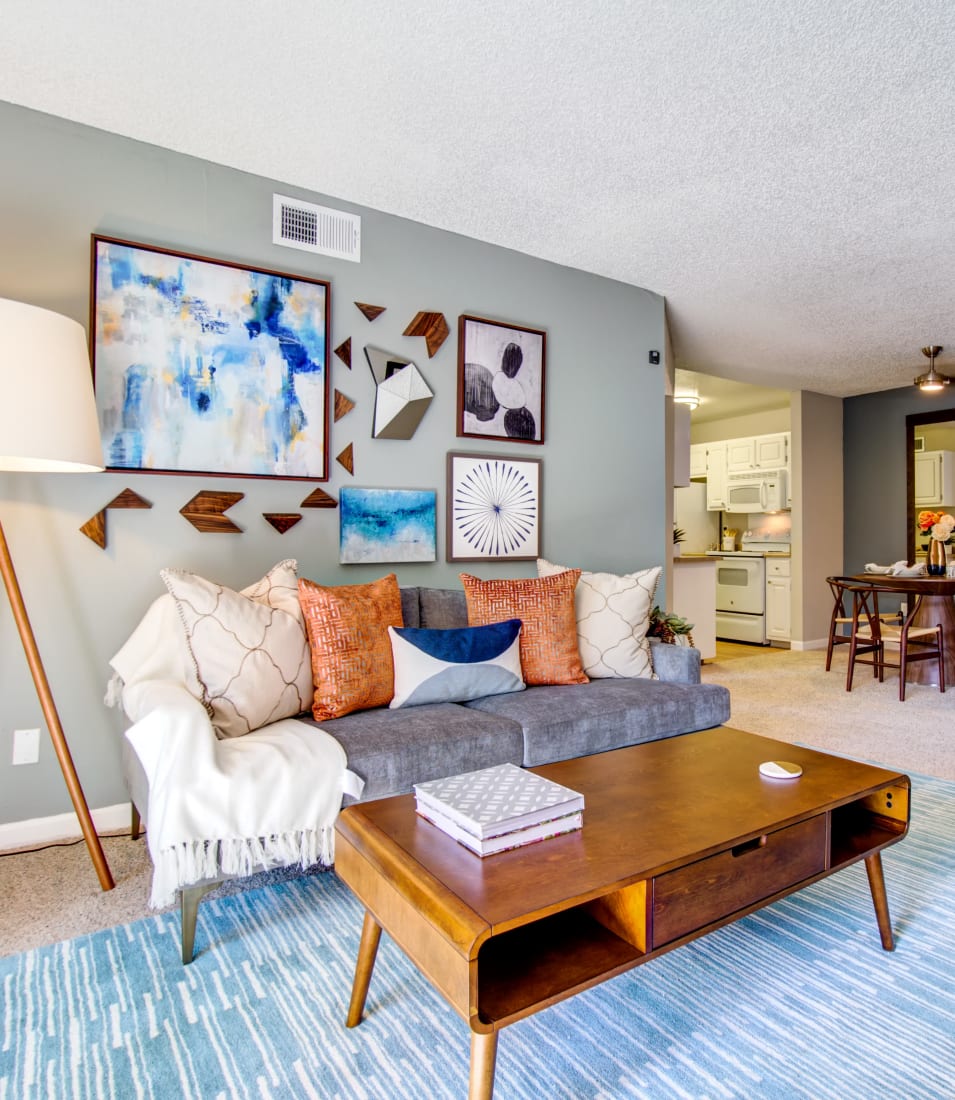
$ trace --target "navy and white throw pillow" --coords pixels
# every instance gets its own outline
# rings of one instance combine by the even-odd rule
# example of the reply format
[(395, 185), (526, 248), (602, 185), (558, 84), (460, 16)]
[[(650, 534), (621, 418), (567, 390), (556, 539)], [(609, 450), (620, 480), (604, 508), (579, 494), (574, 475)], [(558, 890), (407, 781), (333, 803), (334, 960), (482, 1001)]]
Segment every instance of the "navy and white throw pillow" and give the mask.
[(443, 702), (462, 702), (487, 696), (523, 690), (525, 686), (520, 663), (519, 641), (521, 622), (518, 618), (483, 626), (452, 629), (398, 628), (388, 627), (394, 663), (394, 696), (390, 704), (391, 708)]

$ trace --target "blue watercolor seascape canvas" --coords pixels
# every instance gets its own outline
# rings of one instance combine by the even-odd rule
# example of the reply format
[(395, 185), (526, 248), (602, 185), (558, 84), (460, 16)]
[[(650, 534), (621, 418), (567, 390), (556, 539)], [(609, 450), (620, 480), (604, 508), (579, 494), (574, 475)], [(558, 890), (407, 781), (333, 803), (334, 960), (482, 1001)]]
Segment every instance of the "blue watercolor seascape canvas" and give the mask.
[(436, 561), (436, 491), (430, 490), (383, 489), (345, 488), (341, 490), (339, 498), (340, 532), (340, 564), (378, 563), (431, 562)]
[(328, 283), (163, 251), (105, 238), (94, 238), (93, 345), (95, 390), (106, 465), (111, 469), (318, 479), (327, 479), (327, 350)]

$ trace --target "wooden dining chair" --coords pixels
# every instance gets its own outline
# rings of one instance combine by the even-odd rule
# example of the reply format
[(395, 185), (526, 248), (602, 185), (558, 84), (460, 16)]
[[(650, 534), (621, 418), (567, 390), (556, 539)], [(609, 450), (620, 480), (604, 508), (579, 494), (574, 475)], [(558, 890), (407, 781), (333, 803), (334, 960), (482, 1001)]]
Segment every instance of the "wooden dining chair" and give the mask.
[[(825, 669), (830, 672), (834, 647), (841, 644), (850, 644), (852, 640), (853, 608), (853, 589), (859, 587), (859, 582), (847, 577), (831, 576), (825, 579), (833, 595), (833, 608), (830, 622)], [(879, 616), (882, 622), (902, 623), (899, 612), (880, 612)]]
[[(944, 649), (944, 632), (941, 624), (927, 625), (913, 625), (923, 598), (919, 596), (912, 600), (907, 615), (899, 622), (885, 621), (879, 611), (878, 602), (879, 594), (894, 594), (890, 588), (882, 588), (876, 583), (868, 584), (850, 583), (847, 587), (852, 599), (849, 660), (847, 675), (847, 691), (851, 691), (855, 663), (872, 664), (874, 675), (883, 682), (885, 668), (899, 669), (899, 700), (905, 702), (907, 667), (911, 661), (937, 660), (940, 694), (945, 692)], [(887, 653), (898, 653), (898, 661), (888, 659)]]

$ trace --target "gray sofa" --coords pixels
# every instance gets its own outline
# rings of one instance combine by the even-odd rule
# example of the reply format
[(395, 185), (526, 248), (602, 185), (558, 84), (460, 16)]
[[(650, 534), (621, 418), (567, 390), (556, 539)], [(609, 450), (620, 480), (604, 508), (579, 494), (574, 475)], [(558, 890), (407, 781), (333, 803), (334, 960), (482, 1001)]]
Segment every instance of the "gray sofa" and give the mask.
[[(729, 691), (722, 686), (701, 683), (699, 651), (688, 647), (665, 645), (651, 638), (653, 662), (658, 679), (595, 679), (586, 684), (529, 687), (523, 691), (466, 702), (361, 711), (320, 725), (344, 747), (350, 769), (365, 781), (362, 801), (410, 791), (415, 783), (507, 762), (531, 767), (721, 725), (730, 717)], [(413, 587), (401, 589), (404, 626), (441, 629), (468, 626), (464, 591)]]
[[(349, 769), (363, 781), (362, 801), (411, 791), (414, 783), (507, 762), (529, 767), (722, 725), (730, 717), (730, 695), (725, 687), (701, 683), (699, 650), (664, 644), (650, 639), (656, 679), (594, 679), (585, 684), (529, 687), (522, 691), (465, 702), (359, 711), (335, 720), (318, 723), (303, 714), (297, 721), (319, 725), (343, 748)], [(404, 625), (428, 628), (454, 628), (468, 625), (464, 590), (407, 587), (401, 590)], [(124, 774), (133, 805), (133, 835), (139, 835), (140, 817), (149, 824), (149, 784), (141, 762), (125, 737), (123, 741)], [(181, 888), (183, 962), (191, 962), (199, 901), (223, 879), (211, 877)], [(182, 689), (178, 690), (206, 719), (200, 705)]]

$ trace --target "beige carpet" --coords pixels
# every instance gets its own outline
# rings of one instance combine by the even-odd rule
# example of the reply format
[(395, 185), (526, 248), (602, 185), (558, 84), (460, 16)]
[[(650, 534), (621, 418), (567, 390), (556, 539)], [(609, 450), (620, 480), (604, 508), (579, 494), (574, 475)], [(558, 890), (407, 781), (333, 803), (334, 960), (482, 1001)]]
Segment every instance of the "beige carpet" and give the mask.
[(955, 688), (941, 695), (936, 687), (908, 684), (905, 703), (899, 703), (897, 672), (888, 672), (882, 685), (872, 677), (870, 668), (858, 665), (851, 694), (846, 692), (846, 647), (837, 648), (831, 672), (826, 673), (824, 651), (794, 652), (783, 650), (757, 650), (748, 657), (742, 647), (720, 647), (716, 659), (703, 665), (703, 681), (726, 685), (731, 693), (731, 724), (737, 728), (906, 771), (955, 780)]
[[(838, 651), (832, 673), (824, 672), (824, 654), (720, 645), (716, 659), (703, 666), (703, 680), (728, 686), (732, 697), (732, 725), (744, 730), (882, 764), (905, 771), (955, 779), (955, 689), (943, 696), (932, 687), (910, 686), (906, 703), (898, 703), (895, 676), (880, 685), (863, 669), (851, 694), (845, 691), (845, 654)], [(31, 853), (0, 856), (0, 896), (4, 901), (0, 922), (0, 956), (138, 919), (153, 912), (147, 906), (151, 867), (145, 843), (123, 836), (104, 838), (104, 848), (117, 885), (113, 891), (102, 892), (83, 843)]]

